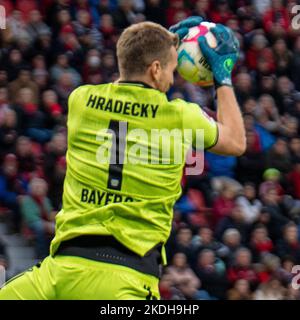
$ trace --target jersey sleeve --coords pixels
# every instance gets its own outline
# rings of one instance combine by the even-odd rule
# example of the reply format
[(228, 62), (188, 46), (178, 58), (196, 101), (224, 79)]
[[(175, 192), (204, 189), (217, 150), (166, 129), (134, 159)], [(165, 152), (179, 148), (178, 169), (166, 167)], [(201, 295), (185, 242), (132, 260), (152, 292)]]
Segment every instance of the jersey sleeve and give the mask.
[(212, 118), (204, 111), (203, 111), (199, 105), (192, 103), (188, 103), (183, 100), (183, 110), (182, 108), (183, 116), (183, 129), (190, 129), (192, 133), (192, 144), (194, 148), (198, 148), (200, 140), (200, 144), (205, 148), (203, 149), (208, 149), (212, 147), (217, 144), (218, 138), (218, 126), (216, 121)]
[(68, 112), (70, 113), (74, 108), (74, 104), (77, 98), (78, 92), (79, 91), (81, 90), (83, 86), (79, 87), (78, 87), (73, 90), (70, 94), (68, 98)]

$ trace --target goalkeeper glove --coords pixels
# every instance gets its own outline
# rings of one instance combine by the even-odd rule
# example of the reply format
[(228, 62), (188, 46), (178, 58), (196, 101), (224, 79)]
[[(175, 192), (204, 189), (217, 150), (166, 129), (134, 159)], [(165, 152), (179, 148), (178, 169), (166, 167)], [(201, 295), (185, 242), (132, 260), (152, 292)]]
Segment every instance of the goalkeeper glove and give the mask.
[(178, 35), (181, 41), (188, 33), (190, 27), (191, 28), (199, 25), (203, 20), (203, 18), (199, 16), (192, 16), (170, 27), (169, 30), (170, 32), (178, 34)]
[(210, 29), (216, 38), (217, 42), (217, 46), (214, 48), (210, 47), (207, 42), (205, 37), (199, 37), (198, 41), (202, 53), (211, 67), (214, 77), (216, 88), (217, 88), (223, 85), (232, 86), (231, 74), (234, 66), (238, 58), (239, 52), (239, 43), (237, 39), (231, 30), (227, 27), (221, 24), (216, 24), (216, 26)]

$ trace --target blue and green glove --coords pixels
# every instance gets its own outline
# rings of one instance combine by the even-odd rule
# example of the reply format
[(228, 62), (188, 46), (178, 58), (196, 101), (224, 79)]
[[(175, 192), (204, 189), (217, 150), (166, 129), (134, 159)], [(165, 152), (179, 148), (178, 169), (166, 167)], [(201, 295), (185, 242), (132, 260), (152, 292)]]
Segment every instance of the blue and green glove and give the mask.
[[(217, 23), (216, 27), (210, 29), (216, 38), (217, 42), (217, 48), (211, 48), (208, 44), (205, 37), (200, 37), (198, 40), (200, 48), (211, 68), (214, 75), (215, 86), (217, 88), (223, 85), (232, 86), (231, 73), (239, 55), (239, 43), (233, 32), (229, 28)], [(197, 26), (203, 21), (203, 18), (199, 16), (192, 16), (169, 28), (170, 32), (177, 33), (181, 41), (186, 34), (187, 36), (189, 28)]]
[(202, 17), (200, 16), (192, 16), (170, 27), (169, 30), (170, 32), (178, 34), (178, 35), (181, 41), (186, 35), (187, 35), (190, 28), (197, 26), (203, 21), (204, 21)]
[(239, 43), (233, 32), (227, 27), (221, 24), (216, 24), (216, 26), (210, 30), (216, 38), (217, 42), (217, 46), (213, 48), (209, 46), (205, 37), (199, 37), (198, 41), (201, 50), (203, 54), (210, 66), (212, 70), (214, 77), (216, 89), (217, 88), (224, 85), (228, 86), (232, 86), (231, 74), (235, 64), (238, 59), (239, 53)]

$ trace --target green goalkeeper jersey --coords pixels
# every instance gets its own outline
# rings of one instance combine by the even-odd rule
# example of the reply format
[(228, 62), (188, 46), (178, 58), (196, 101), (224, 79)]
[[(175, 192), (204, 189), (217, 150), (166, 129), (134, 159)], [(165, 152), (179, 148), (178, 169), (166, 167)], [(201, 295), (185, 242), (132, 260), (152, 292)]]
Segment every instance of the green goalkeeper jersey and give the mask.
[(209, 148), (216, 143), (218, 134), (216, 122), (205, 114), (197, 104), (188, 103), (180, 99), (169, 101), (166, 94), (141, 83), (127, 83), (123, 82), (98, 85), (87, 85), (79, 87), (71, 93), (68, 103), (68, 135), (67, 168), (64, 184), (63, 205), (56, 218), (56, 233), (51, 245), (51, 256), (55, 254), (61, 242), (82, 235), (112, 235), (124, 245), (142, 257), (155, 246), (166, 242), (170, 234), (174, 205), (181, 193), (181, 180), (185, 157), (190, 146), (196, 143), (198, 131), (204, 133), (203, 148)]

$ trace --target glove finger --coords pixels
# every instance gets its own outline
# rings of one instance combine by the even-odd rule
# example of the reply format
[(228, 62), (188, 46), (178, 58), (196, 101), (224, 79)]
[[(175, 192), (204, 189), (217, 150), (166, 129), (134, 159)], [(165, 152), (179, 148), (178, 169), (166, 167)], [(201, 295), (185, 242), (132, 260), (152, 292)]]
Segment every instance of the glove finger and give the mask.
[(209, 52), (210, 47), (207, 42), (206, 38), (204, 36), (200, 36), (198, 39), (199, 46), (203, 55), (206, 57), (208, 54), (208, 50)]
[(178, 35), (181, 41), (188, 33), (189, 29), (184, 27), (185, 28), (181, 28), (179, 29), (174, 33), (178, 34)]
[(181, 27), (185, 27), (189, 28), (197, 26), (203, 21), (203, 18), (200, 16), (193, 16), (181, 22)]
[(170, 31), (174, 33), (180, 29), (186, 27), (186, 28), (190, 28), (199, 25), (203, 20), (204, 19), (200, 16), (192, 16), (170, 27), (169, 30)]
[(238, 52), (240, 51), (240, 45), (239, 41), (235, 35), (233, 35), (233, 39), (234, 47), (237, 53)]
[(214, 35), (216, 38), (218, 44), (221, 41), (227, 41), (229, 39), (231, 31), (230, 29), (226, 27), (221, 24), (217, 24), (215, 27), (211, 28), (210, 29), (210, 30)]
[(179, 28), (180, 30), (180, 26), (181, 22), (180, 22), (176, 24), (171, 26), (169, 29), (169, 31), (175, 33)]

